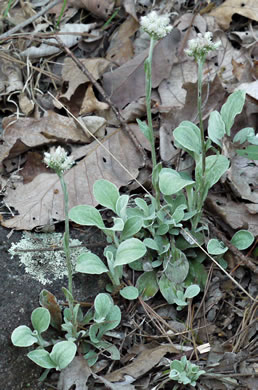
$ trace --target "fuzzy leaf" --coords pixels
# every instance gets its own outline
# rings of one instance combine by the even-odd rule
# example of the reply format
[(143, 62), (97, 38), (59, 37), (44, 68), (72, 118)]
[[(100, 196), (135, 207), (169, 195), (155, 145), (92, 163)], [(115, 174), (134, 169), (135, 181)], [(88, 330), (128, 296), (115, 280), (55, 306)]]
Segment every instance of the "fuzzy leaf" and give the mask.
[(98, 256), (90, 252), (85, 252), (87, 253), (83, 253), (78, 257), (77, 261), (76, 270), (78, 272), (89, 274), (98, 274), (98, 275), (108, 271), (108, 269), (102, 261)]
[(73, 342), (69, 341), (61, 341), (54, 345), (53, 349), (49, 355), (52, 361), (54, 361), (56, 365), (56, 370), (61, 370), (65, 368), (73, 359), (76, 353), (77, 349), (76, 345)]
[(31, 315), (31, 321), (33, 326), (35, 330), (37, 330), (39, 334), (47, 330), (50, 324), (50, 320), (51, 318), (49, 310), (45, 308), (41, 307), (34, 309)]
[(87, 205), (80, 205), (73, 207), (69, 212), (69, 218), (74, 222), (81, 225), (90, 226), (96, 226), (100, 228), (105, 228), (102, 218), (99, 212), (95, 207)]
[(120, 290), (120, 295), (124, 298), (128, 300), (133, 300), (138, 298), (139, 294), (139, 292), (137, 288), (133, 286), (127, 286)]
[(139, 241), (141, 240), (135, 238), (131, 238), (124, 241), (120, 244), (117, 250), (115, 260), (114, 267), (118, 266), (119, 265), (128, 264), (142, 257), (143, 257), (146, 252), (146, 248), (142, 241)]
[(48, 369), (55, 368), (56, 368), (56, 363), (51, 359), (50, 355), (46, 350), (42, 349), (36, 349), (36, 350), (29, 352), (27, 355), (32, 361), (41, 367)]
[(93, 192), (94, 196), (98, 203), (105, 207), (112, 210), (112, 211), (116, 212), (116, 203), (119, 197), (119, 192), (117, 188), (114, 184), (109, 181), (103, 179), (101, 180), (97, 180), (94, 184), (93, 188)]
[(178, 172), (172, 169), (168, 168), (163, 168), (160, 173), (159, 178), (159, 183), (160, 191), (165, 195), (170, 195), (175, 194), (185, 187), (189, 185), (194, 184), (194, 181), (183, 178)]
[(226, 133), (229, 137), (231, 128), (233, 125), (236, 115), (240, 114), (242, 111), (245, 101), (245, 91), (241, 90), (238, 90), (231, 94), (228, 98), (225, 104), (222, 106), (221, 111), (221, 116), (225, 124), (225, 127)]
[(240, 250), (244, 250), (251, 246), (254, 241), (254, 237), (252, 233), (248, 231), (244, 230), (239, 230), (241, 231), (236, 232), (233, 237), (232, 236), (231, 242), (236, 248)]
[(24, 325), (22, 325), (14, 329), (11, 336), (11, 340), (13, 344), (14, 345), (20, 347), (27, 347), (32, 345), (37, 342), (37, 339), (30, 328)]
[(226, 251), (227, 253), (228, 248), (226, 247), (225, 246), (223, 242), (218, 240), (219, 239), (210, 239), (207, 246), (207, 250), (209, 254), (214, 255), (220, 255), (225, 253)]

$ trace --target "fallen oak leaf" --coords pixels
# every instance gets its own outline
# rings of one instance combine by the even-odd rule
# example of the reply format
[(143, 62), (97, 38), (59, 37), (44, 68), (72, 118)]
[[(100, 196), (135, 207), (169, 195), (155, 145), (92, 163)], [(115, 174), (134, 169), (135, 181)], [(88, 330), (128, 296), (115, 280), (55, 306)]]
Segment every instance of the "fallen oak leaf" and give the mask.
[(147, 348), (139, 354), (138, 358), (135, 358), (133, 362), (124, 367), (110, 373), (103, 377), (111, 382), (117, 382), (124, 381), (125, 376), (130, 376), (135, 380), (149, 371), (157, 364), (158, 364), (162, 357), (168, 353), (177, 353), (175, 354), (181, 353), (174, 346), (170, 344), (162, 345), (152, 348)]

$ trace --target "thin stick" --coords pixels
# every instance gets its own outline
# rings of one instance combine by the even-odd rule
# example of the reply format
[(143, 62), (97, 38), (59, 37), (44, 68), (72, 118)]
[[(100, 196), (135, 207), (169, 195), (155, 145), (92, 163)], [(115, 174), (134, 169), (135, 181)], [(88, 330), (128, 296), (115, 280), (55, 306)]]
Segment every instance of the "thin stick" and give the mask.
[(41, 16), (45, 14), (48, 10), (52, 8), (59, 3), (63, 1), (64, 0), (54, 0), (53, 2), (49, 3), (46, 7), (41, 9), (39, 12), (28, 19), (17, 25), (0, 36), (0, 40), (4, 38), (8, 37), (15, 33), (19, 31), (28, 25), (32, 23)]

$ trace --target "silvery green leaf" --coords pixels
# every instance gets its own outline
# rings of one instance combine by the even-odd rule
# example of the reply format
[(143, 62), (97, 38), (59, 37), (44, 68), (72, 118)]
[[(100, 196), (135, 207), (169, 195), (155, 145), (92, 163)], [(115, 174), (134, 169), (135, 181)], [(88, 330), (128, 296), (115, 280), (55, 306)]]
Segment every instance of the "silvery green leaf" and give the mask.
[(94, 321), (99, 322), (97, 323), (101, 322), (105, 321), (105, 320), (113, 305), (113, 303), (110, 296), (106, 294), (102, 293), (99, 293), (96, 297), (94, 303), (95, 314), (94, 317)]
[(149, 127), (146, 122), (141, 121), (140, 119), (136, 119), (138, 125), (140, 129), (146, 138), (151, 142), (151, 138), (150, 131)]
[(76, 345), (71, 341), (61, 341), (54, 345), (53, 349), (49, 355), (52, 361), (55, 362), (57, 370), (61, 370), (68, 366), (70, 362), (74, 359), (77, 349)]
[(36, 349), (36, 350), (29, 352), (27, 355), (32, 361), (41, 367), (48, 369), (55, 368), (57, 367), (56, 362), (51, 359), (49, 352), (43, 349)]
[[(206, 160), (205, 179), (205, 191), (203, 194), (203, 201), (205, 200), (209, 189), (219, 180), (229, 167), (229, 161), (225, 156), (221, 155), (214, 155), (206, 157), (205, 162)], [(201, 176), (202, 178), (202, 163), (200, 162), (196, 164), (195, 176), (196, 182), (199, 186), (201, 182), (202, 181)]]
[(217, 111), (213, 111), (210, 115), (208, 125), (208, 133), (209, 137), (213, 142), (221, 147), (222, 147), (221, 139), (222, 139), (225, 134), (225, 124), (219, 112)]
[(172, 304), (176, 301), (173, 300), (176, 298), (176, 292), (175, 283), (174, 283), (168, 279), (164, 273), (163, 273), (158, 283), (159, 285), (160, 291), (161, 293), (168, 303), (168, 304)]
[(238, 143), (242, 144), (248, 140), (251, 136), (251, 138), (255, 136), (255, 133), (253, 128), (248, 127), (238, 131), (238, 133), (234, 136), (233, 140), (233, 144), (234, 143), (240, 142)]
[(35, 330), (37, 330), (39, 334), (47, 330), (50, 324), (51, 317), (48, 309), (41, 307), (34, 309), (31, 315), (31, 321), (33, 326)]
[(79, 272), (89, 274), (98, 274), (98, 275), (108, 271), (108, 269), (102, 261), (98, 256), (90, 252), (86, 252), (79, 255), (79, 256), (77, 260), (76, 268), (75, 268), (77, 272)]
[(95, 207), (87, 205), (80, 205), (73, 207), (69, 212), (69, 218), (74, 222), (81, 225), (90, 226), (96, 226), (100, 228), (105, 228), (102, 218), (99, 212)]
[(223, 242), (218, 240), (219, 239), (210, 239), (207, 245), (207, 250), (209, 254), (214, 255), (220, 255), (226, 253), (228, 249), (224, 244)]
[(170, 195), (175, 194), (185, 187), (189, 185), (195, 184), (194, 183), (194, 181), (183, 178), (178, 172), (172, 169), (168, 168), (163, 168), (160, 173), (159, 178), (159, 187), (161, 192), (165, 195)]
[(200, 287), (197, 285), (195, 284), (188, 286), (184, 294), (184, 298), (189, 299), (190, 299), (198, 295), (200, 291)]
[(233, 92), (228, 98), (225, 104), (222, 106), (221, 111), (221, 115), (225, 125), (226, 134), (230, 137), (230, 131), (233, 125), (236, 115), (240, 114), (242, 111), (245, 101), (245, 97), (246, 93), (242, 90), (238, 90), (238, 91)]
[(150, 272), (145, 272), (137, 279), (136, 286), (143, 300), (147, 300), (155, 296), (159, 289), (159, 287), (157, 281), (156, 272), (154, 271), (148, 271)]
[(254, 241), (254, 235), (250, 232), (246, 230), (241, 230), (237, 232), (236, 232), (233, 237), (232, 236), (231, 242), (236, 248), (240, 250), (244, 250), (251, 246)]
[(114, 267), (118, 266), (119, 265), (128, 264), (142, 257), (143, 257), (146, 252), (146, 248), (142, 241), (133, 237), (122, 242), (119, 246), (117, 250), (115, 260)]
[(201, 154), (202, 150), (201, 141), (201, 135), (200, 130), (196, 125), (189, 121), (184, 121), (173, 131), (173, 135), (175, 139), (176, 143), (177, 143), (184, 149), (186, 149), (192, 151), (198, 155)]
[(174, 252), (175, 252), (174, 256), (176, 257), (175, 259), (171, 258), (166, 260), (164, 263), (164, 271), (168, 279), (175, 283), (182, 283), (186, 278), (188, 274), (189, 270), (189, 263), (186, 256), (183, 252), (176, 248), (174, 248)]
[(18, 347), (27, 347), (32, 345), (38, 341), (37, 337), (35, 335), (30, 328), (24, 325), (22, 325), (18, 327), (13, 330), (11, 337), (12, 344)]
[(258, 160), (258, 146), (256, 145), (250, 145), (245, 148), (246, 149), (241, 150), (237, 150), (237, 154), (241, 156), (245, 157), (251, 160)]
[(116, 213), (116, 203), (119, 197), (119, 192), (116, 186), (112, 183), (106, 180), (102, 179), (100, 180), (95, 181), (93, 188), (93, 192), (94, 196), (98, 203), (105, 207), (112, 210)]
[(143, 219), (140, 217), (135, 217), (137, 216), (128, 218), (126, 222), (125, 223), (124, 228), (121, 235), (121, 240), (123, 241), (133, 236), (140, 231), (143, 225)]
[(136, 198), (135, 201), (135, 203), (138, 207), (139, 208), (144, 212), (144, 216), (149, 216), (149, 208), (146, 202), (147, 201), (145, 201), (141, 198)]
[(120, 196), (119, 197), (116, 203), (116, 214), (120, 217), (121, 217), (125, 222), (127, 218), (126, 209), (128, 204), (129, 198), (129, 196), (124, 194)]
[(143, 242), (146, 247), (154, 250), (159, 251), (159, 247), (157, 243), (154, 239), (150, 238), (145, 238)]
[(130, 300), (134, 300), (138, 298), (139, 294), (138, 289), (136, 287), (132, 286), (127, 286), (120, 290), (120, 295), (124, 298)]

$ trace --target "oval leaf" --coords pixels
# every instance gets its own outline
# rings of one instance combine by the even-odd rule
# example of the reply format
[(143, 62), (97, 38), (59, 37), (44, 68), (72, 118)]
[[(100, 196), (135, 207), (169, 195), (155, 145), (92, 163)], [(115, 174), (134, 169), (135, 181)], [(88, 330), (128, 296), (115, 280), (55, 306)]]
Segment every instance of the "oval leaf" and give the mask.
[(224, 244), (223, 242), (218, 240), (219, 239), (212, 239), (208, 241), (207, 249), (208, 253), (212, 255), (220, 255), (226, 253), (228, 249)]
[(165, 195), (170, 195), (175, 194), (185, 187), (189, 185), (194, 184), (194, 181), (185, 179), (176, 171), (172, 169), (167, 168), (163, 168), (160, 173), (159, 178), (159, 187), (161, 192)]
[(73, 342), (69, 341), (62, 341), (56, 344), (55, 344), (50, 354), (49, 355), (52, 361), (56, 364), (56, 368), (57, 370), (61, 370), (63, 369), (73, 360), (76, 353), (77, 349), (76, 345)]
[(124, 287), (121, 291), (120, 289), (120, 295), (124, 298), (129, 300), (133, 300), (138, 298), (139, 294), (139, 292), (137, 288), (133, 286), (126, 286), (128, 287)]
[(100, 322), (104, 321), (106, 317), (110, 311), (113, 304), (111, 300), (110, 296), (104, 293), (99, 293), (96, 297), (94, 302), (95, 314), (94, 319), (96, 322)]
[(128, 264), (142, 257), (143, 257), (146, 252), (146, 248), (142, 241), (139, 241), (141, 240), (135, 238), (131, 238), (126, 240), (120, 244), (117, 250), (115, 259), (114, 266), (115, 267), (119, 265)]
[(137, 279), (136, 286), (143, 300), (147, 300), (153, 297), (158, 292), (159, 288), (157, 281), (156, 275), (156, 271), (148, 271), (150, 272), (145, 272)]
[(245, 101), (245, 91), (241, 90), (238, 90), (231, 94), (228, 98), (225, 104), (222, 106), (221, 111), (221, 115), (225, 125), (226, 134), (230, 137), (230, 131), (235, 119), (236, 115), (240, 114), (242, 111)]
[(50, 324), (51, 317), (48, 309), (42, 307), (34, 309), (31, 315), (31, 321), (33, 326), (35, 330), (37, 330), (39, 334), (47, 330)]
[(78, 224), (88, 226), (96, 226), (100, 228), (105, 228), (102, 218), (98, 210), (96, 210), (93, 206), (83, 205), (79, 205), (74, 207), (69, 211), (69, 219)]
[(124, 227), (123, 231), (121, 235), (121, 239), (122, 241), (127, 239), (133, 236), (137, 233), (139, 232), (142, 227), (143, 223), (143, 219), (135, 216), (135, 217), (129, 217), (124, 226)]
[(27, 356), (35, 363), (41, 367), (48, 369), (55, 368), (56, 368), (56, 366), (55, 362), (51, 359), (50, 355), (46, 350), (42, 349), (38, 349), (28, 353)]
[(222, 139), (225, 134), (225, 124), (219, 112), (217, 111), (213, 111), (210, 115), (208, 125), (208, 134), (210, 139), (215, 143), (221, 147), (222, 147), (221, 139)]
[(78, 257), (76, 266), (75, 270), (78, 272), (89, 274), (101, 274), (105, 272), (108, 272), (108, 269), (102, 261), (98, 256), (90, 252), (85, 252), (87, 253), (83, 253)]
[(201, 139), (200, 130), (197, 126), (190, 122), (186, 121), (184, 121), (173, 131), (173, 135), (175, 139), (175, 140), (180, 146), (197, 154), (200, 154), (202, 150), (201, 145)]
[(195, 284), (188, 286), (184, 294), (184, 298), (187, 299), (187, 298), (190, 299), (198, 295), (200, 291), (200, 287), (197, 285)]
[(244, 250), (251, 246), (254, 241), (254, 237), (252, 233), (248, 231), (245, 230), (241, 230), (234, 234), (234, 235), (231, 240), (231, 242), (236, 248), (240, 250)]
[(30, 328), (24, 325), (22, 325), (18, 327), (12, 332), (11, 339), (13, 345), (20, 347), (27, 347), (33, 345), (36, 341), (37, 343), (37, 338), (33, 333)]
[(116, 213), (116, 203), (119, 197), (119, 192), (116, 186), (112, 183), (106, 180), (102, 179), (100, 180), (95, 181), (93, 188), (93, 192), (94, 196), (98, 203), (105, 207), (112, 210)]

